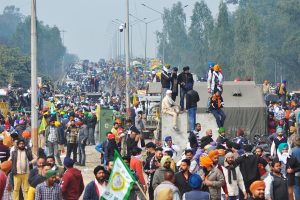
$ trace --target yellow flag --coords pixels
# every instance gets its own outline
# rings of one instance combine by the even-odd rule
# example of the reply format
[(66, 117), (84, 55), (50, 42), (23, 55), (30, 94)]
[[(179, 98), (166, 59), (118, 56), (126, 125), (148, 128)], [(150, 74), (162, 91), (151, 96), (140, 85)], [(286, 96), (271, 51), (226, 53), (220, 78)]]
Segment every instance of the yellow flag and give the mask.
[(43, 117), (39, 128), (38, 133), (42, 133), (40, 132), (45, 131), (47, 124), (47, 122), (44, 116)]
[(136, 105), (137, 101), (136, 96), (136, 92), (134, 92), (133, 95), (133, 105)]
[(100, 120), (100, 118), (101, 106), (99, 105), (98, 105), (95, 111), (96, 111), (97, 122), (98, 121)]

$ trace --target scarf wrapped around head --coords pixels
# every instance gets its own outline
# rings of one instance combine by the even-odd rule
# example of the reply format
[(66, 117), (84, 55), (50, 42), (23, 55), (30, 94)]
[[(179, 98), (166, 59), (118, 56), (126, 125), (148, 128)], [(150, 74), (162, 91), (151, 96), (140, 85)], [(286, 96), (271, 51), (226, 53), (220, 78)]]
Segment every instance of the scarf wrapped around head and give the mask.
[(283, 131), (284, 130), (280, 127), (279, 126), (276, 130), (277, 135), (278, 133), (282, 133)]
[(287, 158), (289, 158), (289, 154), (288, 152), (282, 153), (282, 151), (284, 148), (288, 149), (288, 144), (286, 143), (281, 143), (278, 147), (277, 154), (278, 152), (278, 157), (279, 161), (283, 162), (285, 165), (287, 162)]
[(280, 145), (279, 143), (278, 149), (281, 154), (283, 152), (281, 151), (285, 148), (288, 149), (288, 144), (286, 143), (281, 143)]
[(211, 167), (213, 165), (213, 161), (208, 157), (204, 156), (201, 156), (200, 159), (200, 166), (207, 168)]
[(249, 190), (250, 188), (251, 193), (252, 193), (256, 192), (254, 191), (260, 188), (265, 188), (266, 186), (265, 187), (265, 182), (261, 180), (257, 181), (255, 181), (251, 184)]
[(296, 132), (296, 127), (294, 126), (290, 126), (290, 134), (292, 134)]
[(11, 170), (12, 166), (12, 161), (10, 160), (6, 161), (5, 161), (1, 163), (0, 168), (3, 172), (7, 173)]
[[(227, 159), (227, 158), (232, 157), (234, 157), (234, 154), (232, 152), (228, 152), (225, 156), (224, 166), (228, 171), (228, 183), (230, 184), (232, 183), (232, 179), (233, 177), (233, 180), (237, 180), (237, 176), (235, 168), (235, 166), (231, 165), (228, 164)], [(231, 175), (232, 173), (232, 176)]]
[(218, 131), (219, 134), (224, 133), (225, 133), (225, 128), (224, 127), (220, 127)]
[(216, 64), (214, 67), (214, 71), (219, 72), (220, 68), (219, 64)]
[(208, 156), (211, 160), (216, 156), (219, 156), (219, 154), (218, 150), (214, 149), (214, 150), (209, 151)]
[(163, 166), (164, 168), (164, 165), (166, 161), (170, 161), (171, 163), (171, 157), (169, 156), (163, 156), (160, 162), (162, 168)]
[(56, 175), (56, 171), (54, 170), (50, 170), (46, 172), (45, 177), (48, 179), (54, 175)]

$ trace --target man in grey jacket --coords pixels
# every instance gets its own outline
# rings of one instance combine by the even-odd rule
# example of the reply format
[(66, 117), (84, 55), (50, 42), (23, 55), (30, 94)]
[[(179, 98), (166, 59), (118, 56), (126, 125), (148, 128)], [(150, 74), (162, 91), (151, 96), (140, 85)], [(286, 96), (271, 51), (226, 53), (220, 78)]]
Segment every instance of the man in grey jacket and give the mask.
[(211, 200), (221, 200), (221, 188), (225, 183), (225, 179), (222, 173), (218, 168), (213, 166), (213, 162), (209, 157), (203, 156), (201, 158), (200, 156), (200, 161), (202, 168), (200, 171), (200, 175), (202, 180), (204, 180), (203, 183), (203, 188), (202, 186), (203, 191), (205, 191), (209, 192), (211, 196)]
[(153, 190), (155, 190), (158, 185), (164, 181), (164, 175), (165, 171), (169, 170), (170, 169), (171, 161), (171, 157), (169, 156), (164, 156), (161, 160), (160, 162), (161, 166), (161, 167), (156, 170), (154, 174), (152, 184)]
[(86, 143), (88, 139), (89, 135), (89, 131), (86, 120), (83, 120), (83, 122), (78, 122), (78, 126), (79, 124), (80, 126), (78, 134), (78, 140), (79, 158), (79, 162), (75, 164), (82, 166), (85, 166), (86, 156), (85, 149)]
[(51, 121), (50, 122), (50, 126), (47, 127), (45, 131), (45, 135), (46, 145), (48, 149), (48, 156), (55, 156), (55, 158), (59, 165), (62, 165), (61, 158), (60, 160), (60, 155), (58, 149), (58, 144), (59, 144), (61, 140), (58, 128), (55, 125), (55, 121), (53, 120)]

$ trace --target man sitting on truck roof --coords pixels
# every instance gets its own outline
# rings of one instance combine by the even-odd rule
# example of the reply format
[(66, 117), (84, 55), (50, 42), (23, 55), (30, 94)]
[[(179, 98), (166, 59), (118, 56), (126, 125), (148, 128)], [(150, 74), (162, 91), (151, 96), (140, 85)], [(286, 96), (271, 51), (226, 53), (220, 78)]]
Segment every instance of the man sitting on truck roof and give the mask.
[(180, 108), (178, 104), (172, 100), (172, 92), (171, 90), (167, 90), (166, 92), (166, 96), (163, 98), (162, 103), (162, 113), (164, 113), (173, 116), (173, 129), (176, 131), (178, 131), (177, 124), (177, 120), (180, 110)]

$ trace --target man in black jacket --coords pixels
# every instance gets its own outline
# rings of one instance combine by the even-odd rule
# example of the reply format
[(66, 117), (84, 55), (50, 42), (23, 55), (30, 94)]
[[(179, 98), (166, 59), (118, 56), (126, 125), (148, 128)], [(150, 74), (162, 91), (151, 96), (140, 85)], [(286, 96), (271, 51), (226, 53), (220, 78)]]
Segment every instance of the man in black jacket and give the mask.
[(94, 135), (95, 127), (97, 122), (97, 118), (95, 114), (92, 114), (90, 112), (87, 118), (88, 134), (89, 134), (88, 137), (88, 143), (91, 145), (95, 145), (95, 139)]
[(192, 89), (193, 90), (189, 90), (186, 95), (186, 108), (188, 111), (189, 123), (189, 127), (190, 131), (193, 131), (195, 128), (196, 120), (197, 106), (197, 102), (200, 101), (199, 95), (198, 92)]
[(127, 156), (131, 156), (131, 152), (134, 148), (138, 147), (138, 142), (140, 138), (140, 133), (137, 128), (133, 127), (135, 128), (132, 128), (129, 136), (126, 141), (127, 151)]
[[(144, 170), (145, 172), (148, 176), (149, 195), (149, 199), (152, 200), (154, 199), (154, 190), (152, 186), (153, 178), (155, 171), (160, 167), (160, 163), (161, 159), (163, 156), (163, 150), (161, 147), (157, 147), (156, 149), (155, 147), (155, 153), (153, 157), (151, 157), (151, 159), (146, 160), (146, 162), (144, 166)], [(147, 148), (147, 145), (146, 146)]]
[(189, 179), (192, 174), (191, 174), (189, 170), (191, 162), (187, 159), (183, 159), (181, 162), (180, 169), (181, 171), (175, 174), (175, 184), (178, 188), (180, 191), (181, 196), (185, 193), (190, 191), (192, 190), (190, 186), (189, 185)]
[(189, 71), (189, 67), (187, 66), (183, 68), (183, 72), (178, 76), (178, 83), (180, 86), (180, 102), (181, 110), (184, 110), (184, 98), (187, 92), (193, 88), (194, 81), (193, 78), (192, 74)]
[(161, 95), (162, 93), (162, 99), (165, 95), (167, 90), (169, 90), (171, 87), (171, 74), (169, 73), (170, 65), (165, 65), (163, 68), (163, 69), (161, 73), (161, 79), (162, 91)]
[(176, 67), (174, 67), (171, 75), (171, 86), (172, 94), (172, 98), (175, 103), (176, 100), (177, 95), (178, 97), (178, 74), (177, 76), (178, 68)]
[(235, 160), (235, 166), (239, 165), (243, 178), (246, 190), (247, 190), (247, 193), (251, 193), (249, 189), (252, 182), (253, 183), (255, 181), (260, 180), (260, 175), (259, 171), (258, 164), (262, 164), (267, 170), (268, 171), (270, 171), (268, 167), (268, 165), (267, 161), (262, 158), (257, 156), (252, 153), (251, 154), (252, 146), (250, 145), (244, 145), (245, 154), (243, 156), (239, 157)]

